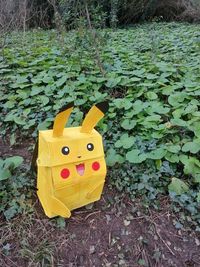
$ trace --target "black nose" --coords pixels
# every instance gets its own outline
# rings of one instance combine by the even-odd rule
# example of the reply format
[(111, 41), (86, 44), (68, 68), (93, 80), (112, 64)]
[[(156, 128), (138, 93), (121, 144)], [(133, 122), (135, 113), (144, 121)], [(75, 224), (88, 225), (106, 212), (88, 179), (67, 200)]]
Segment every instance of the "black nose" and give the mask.
[(81, 156), (76, 156), (79, 158), (81, 158)]

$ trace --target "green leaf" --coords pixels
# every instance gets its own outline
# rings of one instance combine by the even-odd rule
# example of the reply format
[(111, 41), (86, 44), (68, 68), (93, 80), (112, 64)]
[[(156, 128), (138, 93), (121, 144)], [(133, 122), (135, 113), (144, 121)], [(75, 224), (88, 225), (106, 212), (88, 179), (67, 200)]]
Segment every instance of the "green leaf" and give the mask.
[(108, 166), (113, 166), (117, 163), (123, 163), (124, 160), (122, 156), (118, 154), (117, 153), (114, 149), (112, 149), (112, 148), (108, 150), (106, 154), (107, 154), (106, 161)]
[(48, 128), (51, 124), (51, 122), (49, 121), (45, 121), (40, 123), (39, 124), (37, 128), (39, 130), (44, 130), (48, 129)]
[(178, 92), (180, 93), (176, 93), (169, 96), (168, 99), (169, 104), (175, 107), (176, 107), (180, 106), (183, 101), (184, 101), (187, 96), (187, 94), (182, 92)]
[(197, 202), (200, 202), (200, 192), (198, 192), (197, 195)]
[(127, 119), (125, 119), (121, 124), (122, 128), (123, 128), (127, 130), (131, 130), (132, 129), (136, 126), (137, 122), (133, 120)]
[(123, 109), (127, 110), (132, 107), (132, 103), (129, 99), (125, 99), (125, 98), (123, 99), (115, 99), (113, 102), (114, 105), (119, 109), (125, 108)]
[(157, 94), (153, 92), (147, 92), (147, 98), (151, 100), (154, 100), (158, 98)]
[(4, 164), (6, 168), (11, 167), (9, 166), (13, 166), (13, 170), (14, 169), (18, 167), (22, 164), (23, 160), (23, 157), (19, 156), (12, 156), (14, 157), (10, 157), (5, 159), (5, 163)]
[(150, 121), (155, 122), (159, 122), (161, 118), (161, 116), (159, 115), (154, 114), (154, 115), (147, 116), (145, 119), (145, 122), (152, 122)]
[(130, 151), (126, 154), (126, 159), (131, 163), (140, 163), (146, 160), (146, 155), (144, 154), (140, 154), (140, 151), (138, 149), (134, 149)]
[(14, 117), (14, 122), (19, 125), (25, 125), (26, 123), (25, 119), (18, 117)]
[(15, 144), (16, 140), (16, 134), (14, 133), (12, 133), (10, 137), (10, 145), (13, 146)]
[(147, 265), (145, 260), (141, 258), (141, 259), (138, 260), (138, 264), (141, 266), (146, 266)]
[(181, 180), (175, 177), (173, 177), (171, 182), (168, 186), (168, 190), (171, 192), (175, 192), (178, 195), (180, 195), (184, 193), (189, 191), (189, 189), (188, 185)]
[(174, 163), (178, 163), (179, 161), (179, 156), (178, 155), (167, 152), (166, 156), (165, 154), (165, 159), (169, 161), (170, 162)]
[(174, 125), (183, 127), (187, 127), (188, 125), (189, 124), (185, 121), (181, 119), (177, 118), (171, 120), (171, 124)]
[(66, 225), (66, 221), (65, 218), (59, 217), (57, 217), (56, 220), (57, 227), (61, 229), (64, 229)]
[(33, 96), (38, 95), (41, 91), (42, 93), (43, 88), (41, 87), (33, 86), (31, 90), (31, 91), (30, 95)]
[(106, 84), (106, 87), (112, 88), (116, 86), (116, 85), (120, 83), (121, 79), (121, 77), (118, 77), (114, 78), (109, 78)]
[(11, 177), (11, 174), (9, 170), (7, 169), (0, 169), (0, 181), (5, 180)]
[(194, 177), (194, 182), (196, 183), (200, 183), (200, 173), (197, 173), (193, 175)]
[(184, 172), (185, 174), (189, 174), (193, 176), (194, 177), (194, 181), (198, 183), (200, 183), (200, 161), (197, 159), (193, 157), (188, 157), (190, 158), (181, 158), (181, 159), (184, 164)]
[(133, 115), (135, 115), (141, 112), (144, 108), (144, 103), (140, 100), (136, 100), (133, 104), (132, 106), (133, 110)]
[(197, 123), (193, 123), (189, 128), (191, 130), (192, 130), (197, 138), (200, 138), (200, 125), (198, 121)]
[(9, 220), (14, 217), (17, 213), (17, 205), (16, 204), (10, 207), (5, 211), (4, 212), (4, 216), (5, 216), (7, 220)]
[(20, 84), (24, 84), (24, 83), (28, 82), (28, 80), (26, 76), (18, 76), (16, 82), (16, 83)]
[(42, 81), (47, 84), (53, 83), (54, 81), (53, 77), (48, 73), (49, 74), (47, 74), (43, 77)]
[(157, 101), (152, 101), (148, 108), (146, 109), (148, 110), (146, 110), (148, 114), (153, 115), (155, 113), (162, 114), (166, 114), (171, 110), (167, 107), (164, 107), (162, 103)]
[(194, 154), (198, 153), (200, 150), (200, 140), (197, 141), (189, 142), (183, 145), (182, 150), (184, 152), (190, 152)]
[(128, 149), (133, 146), (133, 145), (135, 142), (135, 138), (133, 137), (128, 137), (130, 136), (126, 133), (124, 134), (120, 137), (120, 141), (119, 139), (115, 144), (115, 147), (119, 148), (120, 147), (124, 147), (122, 148)]
[(150, 152), (147, 154), (147, 158), (154, 159), (158, 160), (156, 159), (161, 159), (166, 155), (167, 151), (163, 148), (159, 148), (155, 150)]
[(181, 149), (180, 145), (167, 145), (166, 148), (166, 150), (172, 153), (178, 153)]
[(44, 107), (46, 105), (49, 103), (49, 98), (47, 96), (43, 95), (41, 96), (39, 96), (40, 101)]
[(58, 81), (57, 79), (56, 86), (58, 86), (59, 87), (66, 83), (68, 77), (67, 76), (66, 74), (65, 76), (61, 77)]

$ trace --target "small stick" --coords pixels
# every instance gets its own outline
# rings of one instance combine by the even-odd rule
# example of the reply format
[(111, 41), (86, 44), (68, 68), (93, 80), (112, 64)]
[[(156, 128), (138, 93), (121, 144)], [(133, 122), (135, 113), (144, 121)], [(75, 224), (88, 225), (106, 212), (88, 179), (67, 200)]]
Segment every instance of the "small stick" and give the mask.
[(175, 254), (174, 253), (165, 241), (160, 234), (157, 229), (156, 224), (154, 221), (153, 223), (155, 227), (155, 230), (160, 239), (168, 249), (169, 250), (171, 254), (175, 256)]
[(85, 217), (86, 220), (91, 216), (95, 214), (97, 214), (101, 212), (100, 210), (89, 214)]

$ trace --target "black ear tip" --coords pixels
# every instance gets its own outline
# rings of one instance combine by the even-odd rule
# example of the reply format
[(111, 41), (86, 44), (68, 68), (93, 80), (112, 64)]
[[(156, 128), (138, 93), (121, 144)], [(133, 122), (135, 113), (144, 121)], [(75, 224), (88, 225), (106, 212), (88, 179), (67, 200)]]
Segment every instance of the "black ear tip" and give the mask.
[(96, 103), (96, 107), (104, 113), (104, 114), (108, 111), (109, 107), (109, 101), (107, 100), (102, 102), (101, 102), (97, 104)]
[(67, 104), (61, 108), (57, 114), (58, 114), (74, 106), (74, 102), (71, 102)]

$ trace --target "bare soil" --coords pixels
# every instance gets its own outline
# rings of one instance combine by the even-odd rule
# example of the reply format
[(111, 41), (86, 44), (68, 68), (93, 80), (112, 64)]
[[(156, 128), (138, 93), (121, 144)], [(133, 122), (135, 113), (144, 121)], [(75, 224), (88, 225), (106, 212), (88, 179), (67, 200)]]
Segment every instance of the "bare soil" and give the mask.
[[(103, 195), (100, 201), (86, 207), (73, 211), (71, 219), (64, 219), (60, 218), (48, 219), (44, 214), (36, 195), (33, 198), (34, 212), (20, 215), (10, 221), (5, 221), (2, 214), (0, 218), (0, 266), (7, 267), (49, 267), (47, 266), (56, 267), (98, 267), (103, 266), (108, 267), (123, 266), (138, 267), (142, 266), (157, 267), (200, 267), (200, 236), (191, 230), (179, 230), (174, 227), (174, 221), (178, 220), (177, 215), (173, 214), (170, 209), (170, 204), (167, 197), (161, 199), (162, 209), (158, 211), (151, 209), (145, 210), (141, 208), (139, 199), (134, 202), (130, 200), (128, 196), (122, 195), (111, 187), (108, 181), (105, 187)], [(0, 147), (1, 155), (5, 156), (12, 155), (22, 155), (28, 161), (30, 161), (30, 152), (26, 149), (30, 143), (28, 139), (27, 141), (19, 146), (11, 148), (5, 143), (1, 142)]]

